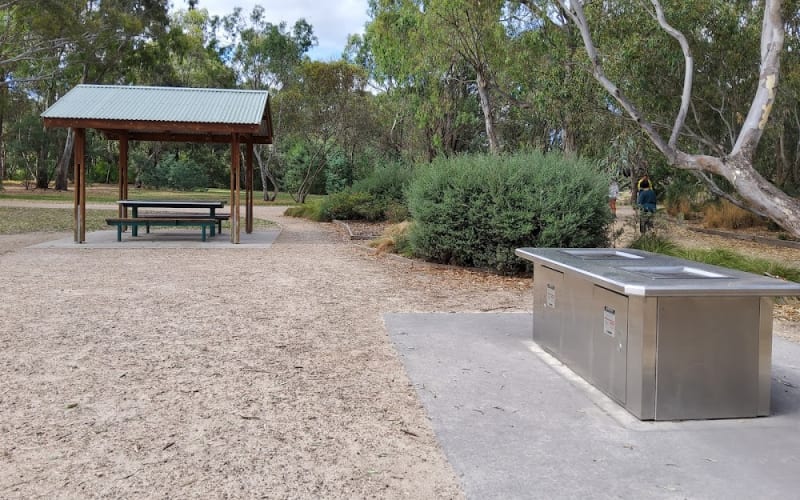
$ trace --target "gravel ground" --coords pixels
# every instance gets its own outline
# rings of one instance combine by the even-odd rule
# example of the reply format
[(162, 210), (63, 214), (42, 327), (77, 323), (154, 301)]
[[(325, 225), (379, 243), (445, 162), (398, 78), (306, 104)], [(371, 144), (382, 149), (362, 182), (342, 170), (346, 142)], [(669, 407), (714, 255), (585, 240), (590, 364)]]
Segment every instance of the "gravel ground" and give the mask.
[(378, 257), (346, 240), (338, 226), (282, 217), (283, 208), (257, 208), (256, 216), (279, 222), (284, 232), (268, 250), (114, 249), (30, 249), (25, 246), (65, 236), (61, 234), (0, 235), (0, 372), (4, 381), (0, 385), (0, 498), (62, 497), (269, 498), (461, 498), (459, 482), (440, 450), (428, 420), (384, 331), (383, 312), (438, 311), (530, 311), (530, 280), (502, 278), (457, 270), (439, 269), (386, 257)]
[[(29, 249), (29, 245), (65, 236), (61, 234), (0, 235), (0, 408), (0, 498), (151, 497), (176, 498), (462, 498), (458, 479), (442, 454), (428, 420), (386, 334), (381, 316), (387, 312), (476, 312), (531, 311), (530, 279), (499, 277), (470, 271), (437, 267), (373, 253), (350, 242), (341, 226), (282, 217), (283, 208), (256, 207), (256, 216), (276, 221), (284, 230), (274, 245), (267, 250), (117, 249)], [(776, 320), (776, 333), (799, 341), (797, 322)]]

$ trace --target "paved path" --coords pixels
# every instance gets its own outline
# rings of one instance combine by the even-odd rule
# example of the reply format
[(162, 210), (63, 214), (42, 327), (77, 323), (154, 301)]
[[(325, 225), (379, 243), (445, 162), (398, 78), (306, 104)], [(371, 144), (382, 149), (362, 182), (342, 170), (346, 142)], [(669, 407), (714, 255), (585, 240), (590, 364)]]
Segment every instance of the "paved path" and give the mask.
[(675, 422), (641, 422), (573, 374), (531, 342), (532, 323), (530, 314), (388, 314), (386, 320), (388, 331), (430, 416), (437, 435), (449, 459), (460, 476), (468, 499), (535, 499), (777, 499), (797, 498), (800, 478), (800, 345), (778, 339), (774, 340), (772, 398), (772, 415), (768, 418)]

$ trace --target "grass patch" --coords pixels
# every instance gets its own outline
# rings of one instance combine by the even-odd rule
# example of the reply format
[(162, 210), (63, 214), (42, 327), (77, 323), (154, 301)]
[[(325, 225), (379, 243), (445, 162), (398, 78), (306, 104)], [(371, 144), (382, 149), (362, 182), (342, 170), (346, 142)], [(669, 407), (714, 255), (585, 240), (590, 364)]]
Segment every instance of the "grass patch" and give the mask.
[(703, 221), (706, 227), (712, 228), (735, 229), (739, 229), (765, 226), (764, 220), (758, 216), (736, 206), (724, 200), (722, 200), (718, 203), (711, 204), (705, 207)]
[[(133, 200), (141, 199), (162, 200), (195, 200), (214, 201), (219, 200), (230, 201), (230, 190), (211, 188), (200, 191), (175, 191), (142, 189), (130, 187), (128, 197)], [(72, 203), (74, 196), (73, 186), (70, 191), (40, 190), (27, 190), (20, 185), (4, 183), (5, 189), (0, 191), (0, 199)], [(115, 203), (119, 199), (117, 185), (95, 184), (87, 187), (87, 201), (91, 203)], [(263, 201), (263, 191), (254, 191), (254, 205), (258, 206), (283, 205), (297, 205), (288, 193), (279, 193), (275, 201), (269, 202)], [(307, 199), (312, 200), (323, 199), (322, 195), (309, 195)], [(240, 202), (244, 205), (245, 193), (242, 189)]]
[[(15, 234), (37, 232), (60, 232), (73, 230), (73, 212), (71, 207), (67, 209), (49, 208), (7, 207), (0, 207), (0, 234)], [(118, 216), (117, 210), (94, 210), (87, 210), (86, 217), (86, 226), (87, 232), (110, 228), (105, 222), (105, 218)]]
[(690, 249), (678, 246), (664, 237), (651, 234), (646, 234), (631, 243), (630, 248), (638, 249), (685, 259), (697, 262), (729, 268), (760, 275), (776, 277), (795, 282), (800, 282), (800, 269), (765, 259), (746, 256), (726, 249)]

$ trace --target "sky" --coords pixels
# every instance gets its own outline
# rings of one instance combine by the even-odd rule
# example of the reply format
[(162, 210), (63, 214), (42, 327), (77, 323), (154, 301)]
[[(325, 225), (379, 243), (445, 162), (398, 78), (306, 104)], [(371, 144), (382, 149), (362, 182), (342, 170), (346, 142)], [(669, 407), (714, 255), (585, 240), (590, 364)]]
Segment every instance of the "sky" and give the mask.
[[(285, 21), (290, 29), (298, 19), (304, 18), (311, 25), (318, 40), (318, 45), (308, 53), (312, 59), (324, 61), (338, 60), (346, 44), (348, 35), (355, 33), (363, 33), (367, 17), (367, 0), (200, 0), (197, 7), (207, 9), (210, 15), (223, 16), (232, 13), (235, 7), (241, 7), (245, 15), (249, 14), (255, 5), (260, 4), (265, 10), (267, 20), (273, 23)], [(173, 8), (178, 9), (188, 8), (188, 2), (184, 0), (172, 0)]]

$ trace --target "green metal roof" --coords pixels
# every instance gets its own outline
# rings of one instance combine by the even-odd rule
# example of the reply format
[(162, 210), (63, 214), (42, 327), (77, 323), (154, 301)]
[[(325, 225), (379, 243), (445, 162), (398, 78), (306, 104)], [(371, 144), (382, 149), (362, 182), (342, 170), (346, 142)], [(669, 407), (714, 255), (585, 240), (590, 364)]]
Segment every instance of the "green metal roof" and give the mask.
[(268, 113), (268, 91), (159, 87), (97, 85), (77, 85), (43, 113), (42, 117), (48, 119), (101, 120), (186, 123), (259, 125)]

